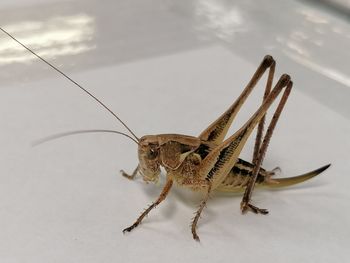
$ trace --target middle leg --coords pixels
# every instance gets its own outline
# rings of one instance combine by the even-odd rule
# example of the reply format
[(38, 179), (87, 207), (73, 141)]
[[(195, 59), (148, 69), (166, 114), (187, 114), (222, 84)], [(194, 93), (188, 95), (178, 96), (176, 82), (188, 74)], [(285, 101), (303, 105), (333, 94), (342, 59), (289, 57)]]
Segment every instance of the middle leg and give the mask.
[(199, 207), (192, 222), (191, 229), (193, 237), (196, 241), (200, 241), (199, 237), (197, 234), (196, 229), (198, 221), (200, 217), (201, 213), (206, 205), (207, 202), (210, 196), (211, 190), (212, 189), (210, 180), (206, 180), (207, 184), (207, 190), (206, 194), (204, 198), (201, 202)]

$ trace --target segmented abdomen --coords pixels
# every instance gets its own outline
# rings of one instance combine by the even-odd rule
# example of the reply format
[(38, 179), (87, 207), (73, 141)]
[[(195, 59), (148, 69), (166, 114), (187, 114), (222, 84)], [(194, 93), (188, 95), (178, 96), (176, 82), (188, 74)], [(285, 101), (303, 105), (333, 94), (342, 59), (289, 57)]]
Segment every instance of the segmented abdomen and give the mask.
[[(243, 160), (239, 158), (237, 162), (225, 179), (221, 184), (216, 190), (221, 191), (229, 191), (229, 192), (242, 190), (248, 183), (248, 182), (252, 175), (252, 171), (254, 167), (251, 163)], [(261, 168), (256, 181), (257, 184), (264, 182), (267, 173), (265, 169)]]

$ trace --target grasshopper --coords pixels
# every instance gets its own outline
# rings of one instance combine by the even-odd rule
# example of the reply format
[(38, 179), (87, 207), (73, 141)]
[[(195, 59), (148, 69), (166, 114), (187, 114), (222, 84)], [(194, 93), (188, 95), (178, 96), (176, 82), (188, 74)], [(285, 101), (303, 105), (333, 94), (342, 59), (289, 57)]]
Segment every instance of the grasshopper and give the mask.
[[(23, 44), (6, 31), (0, 27), (0, 30), (6, 34), (19, 44), (72, 82), (79, 88), (95, 100), (108, 111), (127, 129), (130, 134), (112, 130), (87, 130), (62, 133), (48, 137), (41, 142), (73, 134), (91, 132), (111, 132), (128, 137), (138, 145), (138, 165), (131, 175), (121, 170), (122, 176), (132, 180), (140, 173), (145, 182), (157, 182), (161, 174), (161, 167), (165, 170), (166, 182), (159, 196), (137, 219), (132, 225), (124, 229), (123, 233), (131, 231), (138, 226), (150, 211), (165, 200), (174, 183), (194, 191), (199, 191), (205, 193), (192, 221), (191, 228), (192, 235), (195, 240), (200, 241), (196, 230), (199, 218), (212, 192), (235, 192), (244, 190), (240, 208), (243, 213), (251, 211), (257, 214), (268, 214), (268, 210), (260, 208), (252, 204), (251, 199), (255, 186), (264, 186), (272, 188), (284, 187), (300, 183), (316, 176), (328, 168), (330, 164), (299, 176), (284, 178), (271, 178), (277, 170), (268, 171), (261, 167), (271, 138), (274, 130), (292, 89), (293, 83), (289, 75), (283, 74), (273, 88), (273, 82), (276, 63), (272, 56), (265, 56), (253, 76), (240, 95), (229, 108), (197, 137), (178, 134), (170, 134), (148, 135), (138, 138), (132, 130), (109, 108), (92, 94), (57, 68)], [(237, 114), (246, 100), (261, 78), (267, 71), (268, 75), (263, 100), (260, 106), (247, 122), (237, 131), (232, 135), (225, 139), (227, 133)], [(251, 162), (240, 159), (239, 155), (255, 128), (257, 128), (253, 156)], [(270, 107), (282, 91), (284, 91), (265, 133), (264, 132), (265, 115)]]

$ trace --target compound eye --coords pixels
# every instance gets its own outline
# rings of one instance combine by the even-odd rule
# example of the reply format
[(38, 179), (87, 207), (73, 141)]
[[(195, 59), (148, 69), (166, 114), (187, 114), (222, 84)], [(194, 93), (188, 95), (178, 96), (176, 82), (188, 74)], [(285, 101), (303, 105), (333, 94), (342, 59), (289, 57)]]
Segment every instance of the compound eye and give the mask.
[(158, 155), (158, 150), (156, 149), (152, 149), (152, 148), (148, 151), (147, 156), (147, 158), (151, 160), (155, 159)]

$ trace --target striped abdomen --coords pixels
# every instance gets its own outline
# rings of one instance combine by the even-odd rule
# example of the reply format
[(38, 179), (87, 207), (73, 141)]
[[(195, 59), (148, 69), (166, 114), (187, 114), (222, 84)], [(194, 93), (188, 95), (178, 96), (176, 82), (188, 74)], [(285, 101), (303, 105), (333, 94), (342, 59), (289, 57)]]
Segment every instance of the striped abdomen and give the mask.
[[(249, 162), (245, 161), (241, 159), (238, 159), (237, 163), (235, 165), (231, 170), (227, 177), (225, 179), (217, 189), (219, 191), (231, 191), (229, 192), (236, 190), (238, 191), (244, 189), (252, 175), (252, 171), (254, 166)], [(258, 184), (259, 184), (265, 181), (266, 176), (272, 174), (268, 172), (265, 169), (261, 168), (258, 175), (256, 182)]]

